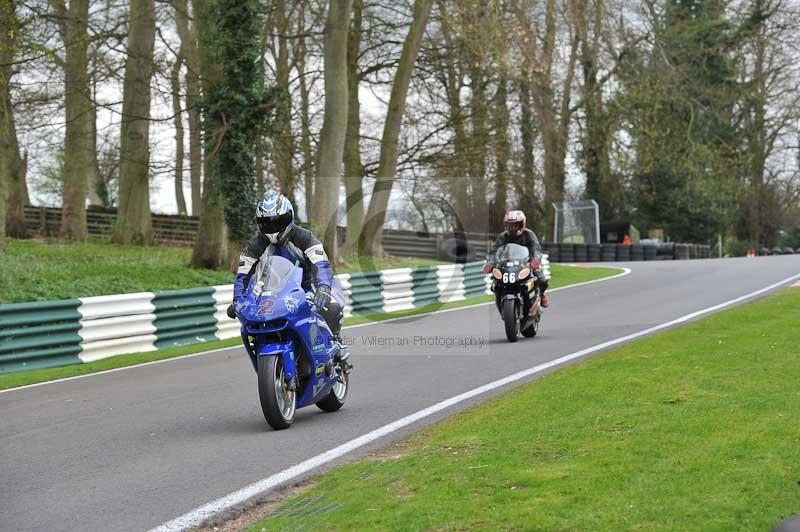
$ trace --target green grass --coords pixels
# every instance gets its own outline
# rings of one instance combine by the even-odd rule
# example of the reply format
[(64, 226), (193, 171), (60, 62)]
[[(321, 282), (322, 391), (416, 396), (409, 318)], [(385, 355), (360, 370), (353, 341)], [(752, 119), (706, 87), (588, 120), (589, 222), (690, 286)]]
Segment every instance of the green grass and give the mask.
[[(0, 304), (63, 299), (104, 295), (189, 288), (232, 283), (233, 275), (225, 271), (189, 269), (191, 249), (183, 248), (128, 246), (115, 245), (96, 240), (83, 244), (69, 243), (57, 240), (41, 241), (8, 239), (7, 251), (0, 255)], [(441, 264), (437, 261), (417, 258), (389, 257), (382, 259), (368, 260), (346, 255), (346, 264), (336, 269), (338, 273)]]
[[(241, 340), (236, 338), (226, 340), (166, 349), (153, 352), (121, 355), (90, 363), (4, 374), (0, 374), (0, 390), (63, 378), (86, 374), (158, 360), (177, 357), (204, 351), (239, 345)], [(490, 301), (493, 296), (482, 296), (466, 300), (390, 313), (385, 313), (368, 316), (355, 316), (345, 320), (345, 326), (411, 316), (441, 310), (474, 305)], [(620, 272), (614, 268), (581, 268), (568, 266), (552, 265), (553, 277), (551, 285), (555, 287), (607, 277)]]
[(302, 529), (307, 530), (671, 530), (678, 531), (769, 530), (786, 517), (800, 513), (800, 289), (794, 288), (780, 294), (629, 345), (552, 374), (439, 423), (373, 457), (323, 475), (300, 495), (287, 500), (266, 520), (255, 524), (250, 530)]
[(188, 269), (191, 249), (179, 248), (124, 246), (101, 243), (71, 244), (55, 241), (46, 243), (38, 241), (9, 239), (7, 251), (0, 255), (0, 303), (14, 303), (116, 294), (210, 286), (231, 283), (234, 275), (223, 271)]
[(354, 254), (343, 252), (342, 255), (345, 264), (336, 267), (336, 273), (350, 273), (362, 271), (369, 271), (409, 267), (430, 266), (444, 264), (444, 262), (430, 259), (411, 257), (403, 257), (389, 256), (382, 258), (361, 258)]

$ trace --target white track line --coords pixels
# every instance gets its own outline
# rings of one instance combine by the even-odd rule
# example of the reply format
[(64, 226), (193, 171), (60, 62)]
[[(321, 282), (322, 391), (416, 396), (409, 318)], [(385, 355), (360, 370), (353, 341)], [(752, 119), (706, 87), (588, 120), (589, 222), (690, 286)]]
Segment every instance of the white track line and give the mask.
[(652, 327), (590, 347), (516, 373), (450, 398), (402, 418), (349, 441), (325, 452), (202, 506), (149, 531), (152, 532), (167, 532), (182, 531), (199, 526), (214, 517), (224, 513), (268, 492), (273, 489), (363, 446), (461, 402), (568, 362), (605, 349), (691, 320), (757, 296), (800, 278), (798, 274), (753, 292)]
[[(171, 362), (233, 349), (238, 349), (242, 346), (230, 346), (186, 355), (182, 355), (144, 363), (137, 364), (69, 377), (0, 390), (0, 394), (7, 393), (53, 384), (91, 377), (153, 365)], [(407, 316), (374, 321), (342, 327), (345, 329), (350, 329), (408, 319), (412, 317), (466, 310), (470, 308), (494, 303), (488, 302), (477, 304)], [(553, 292), (610, 280), (625, 276), (631, 273), (630, 268), (615, 268), (622, 269), (621, 273), (611, 276), (552, 289), (548, 291)]]

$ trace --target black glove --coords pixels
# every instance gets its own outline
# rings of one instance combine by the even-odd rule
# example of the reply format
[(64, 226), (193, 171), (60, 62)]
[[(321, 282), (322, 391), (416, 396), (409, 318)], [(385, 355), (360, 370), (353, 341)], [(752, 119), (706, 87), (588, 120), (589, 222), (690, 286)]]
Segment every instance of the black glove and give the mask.
[(228, 317), (232, 319), (236, 319), (237, 317), (235, 307), (235, 302), (230, 304), (227, 308), (226, 312)]
[(330, 301), (331, 298), (330, 287), (325, 285), (320, 285), (315, 294), (314, 301), (314, 305), (320, 310), (326, 307)]

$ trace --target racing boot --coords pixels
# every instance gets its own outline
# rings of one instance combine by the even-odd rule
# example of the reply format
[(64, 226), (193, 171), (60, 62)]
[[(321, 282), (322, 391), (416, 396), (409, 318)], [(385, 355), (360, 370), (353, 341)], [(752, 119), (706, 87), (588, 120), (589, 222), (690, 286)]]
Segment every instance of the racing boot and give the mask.
[(540, 297), (540, 304), (542, 308), (548, 308), (549, 306), (549, 300), (547, 295), (543, 294)]
[(347, 346), (341, 337), (340, 331), (334, 332), (334, 340), (340, 349), (334, 357), (334, 362), (342, 367), (345, 372), (349, 373), (353, 366), (348, 362), (350, 354)]

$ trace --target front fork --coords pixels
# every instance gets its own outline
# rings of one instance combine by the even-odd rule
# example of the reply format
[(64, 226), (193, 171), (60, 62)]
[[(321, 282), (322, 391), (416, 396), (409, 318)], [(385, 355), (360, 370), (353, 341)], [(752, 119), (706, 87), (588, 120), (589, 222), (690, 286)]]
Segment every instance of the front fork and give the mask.
[(255, 371), (257, 371), (257, 358), (265, 356), (281, 356), (284, 372), (285, 381), (290, 382), (293, 390), (296, 382), (296, 353), (293, 341), (281, 342), (271, 342), (263, 344), (251, 343), (249, 335), (242, 329), (242, 336), (243, 344), (248, 354)]

